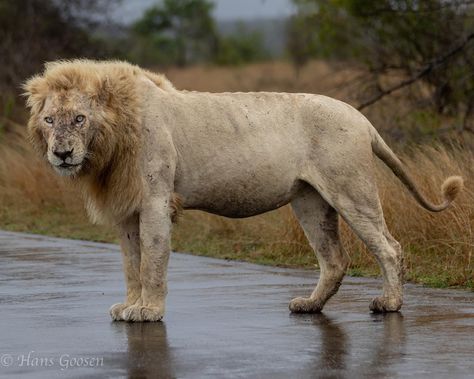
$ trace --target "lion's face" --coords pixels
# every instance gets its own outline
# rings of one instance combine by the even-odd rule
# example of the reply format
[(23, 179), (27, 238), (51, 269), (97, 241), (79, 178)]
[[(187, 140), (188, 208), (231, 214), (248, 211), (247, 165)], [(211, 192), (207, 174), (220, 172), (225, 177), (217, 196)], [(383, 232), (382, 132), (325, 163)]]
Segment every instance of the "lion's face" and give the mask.
[(91, 103), (87, 96), (79, 92), (70, 90), (51, 94), (46, 99), (43, 108), (37, 117), (37, 123), (39, 131), (42, 135), (47, 146), (46, 156), (49, 162), (57, 173), (63, 176), (77, 175), (83, 167), (88, 157), (88, 146), (93, 134)]

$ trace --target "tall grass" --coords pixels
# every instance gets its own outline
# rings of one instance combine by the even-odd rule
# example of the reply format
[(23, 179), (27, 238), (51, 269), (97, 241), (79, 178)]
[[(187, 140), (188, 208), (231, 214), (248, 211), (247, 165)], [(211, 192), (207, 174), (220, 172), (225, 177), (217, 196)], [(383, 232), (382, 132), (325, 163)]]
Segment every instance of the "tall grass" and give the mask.
[[(464, 176), (466, 187), (453, 205), (444, 212), (433, 214), (419, 207), (396, 178), (382, 163), (377, 166), (379, 192), (388, 226), (392, 234), (400, 241), (405, 252), (406, 279), (434, 286), (461, 286), (473, 288), (474, 265), (472, 255), (474, 248), (474, 157), (472, 151), (453, 146), (425, 145), (400, 154), (402, 159), (423, 192), (434, 201), (440, 201), (440, 186), (446, 176), (457, 174)], [(8, 124), (8, 130), (0, 141), (0, 228), (101, 241), (116, 241), (112, 229), (90, 225), (84, 213), (80, 197), (76, 190), (58, 177), (34, 155), (25, 139), (23, 126)], [(286, 266), (315, 267), (318, 263), (288, 205), (281, 209), (248, 219), (232, 220), (196, 211), (187, 211), (174, 230), (173, 246), (176, 250), (223, 258), (248, 260), (253, 262)], [(185, 87), (186, 80), (192, 81), (197, 89), (221, 90), (221, 86), (231, 90), (270, 89), (274, 86), (284, 90), (298, 90), (298, 81), (289, 88), (285, 88), (285, 81), (290, 80), (292, 74), (286, 66), (271, 65), (273, 71), (264, 65), (225, 72), (220, 69), (197, 68), (181, 71), (182, 76), (173, 71), (169, 77), (181, 77), (177, 87)], [(372, 256), (341, 220), (341, 240), (352, 259), (350, 273), (357, 275), (373, 275), (379, 272)], [(322, 83), (329, 88), (331, 82), (317, 81), (313, 73), (302, 73), (299, 79), (316, 85)], [(258, 78), (262, 70), (267, 72), (267, 82), (252, 85), (251, 78)], [(324, 78), (331, 72), (325, 67), (315, 63), (314, 68), (319, 70)], [(237, 84), (239, 77), (245, 78), (244, 83)], [(302, 90), (311, 91), (305, 86)]]

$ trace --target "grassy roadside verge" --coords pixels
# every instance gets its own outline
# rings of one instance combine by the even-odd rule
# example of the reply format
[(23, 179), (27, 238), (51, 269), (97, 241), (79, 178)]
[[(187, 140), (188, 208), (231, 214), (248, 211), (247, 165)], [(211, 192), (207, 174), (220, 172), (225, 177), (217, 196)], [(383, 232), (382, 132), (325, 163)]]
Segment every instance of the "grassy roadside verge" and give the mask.
[[(195, 211), (187, 211), (173, 230), (173, 251), (189, 252), (196, 255), (225, 259), (244, 261), (258, 264), (311, 269), (317, 269), (317, 261), (295, 221), (288, 206), (279, 210), (245, 220), (231, 220)], [(12, 231), (26, 232), (59, 237), (103, 242), (118, 243), (115, 232), (112, 228), (90, 224), (83, 212), (78, 209), (71, 210), (62, 207), (48, 206), (41, 209), (7, 207), (3, 204), (0, 210), (0, 229)], [(472, 266), (461, 269), (462, 262), (440, 258), (436, 250), (417, 251), (415, 247), (405, 246), (406, 277), (407, 281), (439, 288), (464, 288), (474, 290), (472, 278)], [(341, 232), (344, 245), (351, 255), (352, 261), (348, 274), (352, 276), (379, 276), (379, 270), (375, 261), (355, 238), (346, 226), (342, 223)]]

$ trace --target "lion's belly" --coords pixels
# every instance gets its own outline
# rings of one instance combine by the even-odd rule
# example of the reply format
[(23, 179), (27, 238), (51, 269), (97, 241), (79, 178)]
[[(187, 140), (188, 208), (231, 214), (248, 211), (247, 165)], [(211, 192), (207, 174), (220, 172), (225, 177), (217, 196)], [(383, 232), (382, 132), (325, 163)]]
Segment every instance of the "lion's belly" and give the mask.
[(198, 209), (229, 217), (246, 217), (262, 213), (286, 205), (297, 193), (302, 185), (298, 178), (296, 163), (287, 159), (268, 161), (259, 157), (237, 160), (237, 158), (231, 159), (226, 158), (218, 159), (192, 166), (192, 169), (184, 169), (185, 173), (177, 178), (175, 190), (183, 199), (183, 206), (188, 209)]
[(298, 181), (291, 183), (281, 183), (271, 186), (263, 187), (258, 183), (238, 181), (231, 183), (208, 183), (197, 188), (189, 188), (189, 191), (177, 189), (177, 191), (183, 199), (183, 205), (185, 209), (197, 209), (228, 217), (239, 218), (252, 216), (276, 209), (290, 202), (303, 187), (303, 183)]

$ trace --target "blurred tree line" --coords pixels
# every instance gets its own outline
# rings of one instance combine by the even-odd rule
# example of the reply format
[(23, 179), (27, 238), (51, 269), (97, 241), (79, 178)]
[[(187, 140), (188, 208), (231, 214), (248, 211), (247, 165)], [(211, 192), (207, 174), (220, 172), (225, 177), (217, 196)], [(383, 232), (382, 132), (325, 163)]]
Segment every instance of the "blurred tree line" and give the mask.
[(22, 1), (0, 0), (0, 90), (17, 90), (22, 80), (36, 71), (43, 62), (56, 59), (87, 55), (101, 57), (105, 52), (104, 45), (92, 36), (89, 32), (96, 24), (88, 14), (97, 14), (104, 11), (108, 7), (109, 0), (72, 0), (66, 1), (26, 0)]
[(241, 29), (237, 36), (222, 36), (218, 33), (215, 21), (211, 14), (214, 5), (212, 1), (206, 0), (163, 0), (162, 3), (156, 5), (147, 10), (142, 17), (132, 25), (130, 42), (132, 46), (130, 57), (135, 61), (145, 64), (152, 64), (157, 62), (182, 66), (194, 63), (210, 62), (227, 65), (247, 63), (265, 58), (265, 53), (262, 43), (261, 36), (257, 33), (251, 33)]
[(169, 0), (157, 1), (155, 5), (145, 11), (142, 17), (130, 26), (115, 25), (106, 16), (121, 0), (24, 0), (20, 1), (0, 0), (0, 93), (18, 93), (20, 83), (27, 77), (41, 69), (42, 64), (46, 61), (76, 57), (125, 59), (144, 66), (184, 65), (206, 62), (221, 64), (239, 64), (262, 59), (265, 55), (260, 34), (243, 31), (235, 36), (222, 36), (218, 33), (215, 20), (212, 16), (213, 2), (208, 0)]
[[(404, 87), (410, 87), (409, 93), (411, 104), (419, 109), (428, 108), (437, 114), (458, 118), (457, 126), (462, 130), (474, 130), (474, 0), (293, 0), (297, 13), (287, 21), (287, 53), (298, 71), (310, 59), (318, 58), (348, 62), (365, 68), (367, 75), (358, 84), (361, 95), (359, 108), (363, 109)], [(214, 3), (210, 0), (159, 0), (131, 25), (122, 27), (106, 16), (122, 0), (0, 0), (0, 107), (11, 110), (11, 100), (5, 101), (5, 95), (20, 92), (19, 84), (26, 78), (39, 70), (45, 61), (76, 57), (125, 59), (145, 66), (186, 65), (204, 63), (229, 65), (242, 64), (267, 58), (261, 35), (242, 29), (229, 36), (221, 35), (212, 14)]]
[[(418, 107), (427, 106), (440, 114), (461, 117), (458, 128), (474, 132), (471, 125), (474, 114), (474, 40), (474, 1), (459, 0), (293, 0), (298, 12), (291, 20), (288, 30), (288, 50), (296, 67), (301, 68), (312, 57), (348, 61), (367, 67), (370, 78), (364, 78), (365, 87), (359, 109), (363, 109), (397, 90), (418, 83), (424, 84), (411, 87), (412, 103)], [(397, 78), (387, 82), (387, 75)]]

